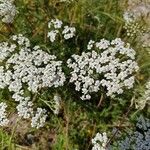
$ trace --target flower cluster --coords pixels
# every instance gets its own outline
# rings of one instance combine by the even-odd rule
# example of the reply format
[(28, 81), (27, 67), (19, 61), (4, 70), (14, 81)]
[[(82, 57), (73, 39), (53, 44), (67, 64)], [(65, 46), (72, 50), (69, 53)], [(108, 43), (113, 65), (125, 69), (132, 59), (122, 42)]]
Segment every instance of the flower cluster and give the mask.
[(63, 36), (65, 40), (67, 40), (74, 37), (75, 35), (75, 31), (76, 31), (74, 27), (64, 26), (63, 28), (63, 22), (61, 20), (57, 19), (53, 19), (48, 23), (48, 27), (50, 30), (47, 35), (47, 37), (51, 40), (49, 41), (53, 42), (55, 41), (57, 36), (60, 35), (62, 35)]
[[(98, 92), (100, 90), (100, 86), (107, 89), (107, 96), (114, 96), (114, 94), (119, 94), (123, 93), (124, 88), (125, 88), (129, 89), (133, 87), (134, 82), (134, 78), (133, 73), (137, 71), (138, 70), (138, 66), (136, 62), (134, 61), (135, 57), (135, 52), (132, 48), (131, 49), (129, 44), (126, 44), (118, 38), (114, 40), (110, 41), (103, 39), (98, 42), (91, 41), (88, 45), (88, 49), (90, 49), (93, 51), (87, 53), (83, 52), (81, 56), (73, 54), (71, 59), (68, 59), (67, 63), (69, 68), (71, 68), (71, 75), (70, 82), (73, 82), (75, 85), (75, 90), (80, 91), (82, 92), (82, 96), (81, 98), (82, 100), (89, 99), (91, 98), (90, 93), (94, 92)], [(95, 51), (97, 50), (98, 52)]]
[(9, 119), (8, 121), (6, 114), (7, 115), (5, 111), (6, 111), (7, 105), (5, 103), (1, 102), (0, 105), (0, 126), (5, 126), (9, 123)]
[(63, 36), (64, 34), (64, 39), (67, 39), (65, 40), (72, 38), (73, 38), (75, 31), (76, 31), (74, 27), (64, 26), (64, 30), (62, 32)]
[(92, 146), (93, 144), (92, 150), (107, 150), (107, 146), (108, 138), (106, 133), (105, 132), (101, 134), (99, 133), (95, 134), (97, 135), (92, 139)]
[[(14, 93), (11, 97), (17, 102), (19, 102), (19, 105), (17, 107), (18, 114), (19, 116), (24, 118), (28, 118), (33, 117), (32, 126), (37, 126), (34, 124), (38, 123), (37, 127), (41, 127), (39, 123), (43, 123), (46, 118), (46, 114), (45, 116), (46, 111), (41, 109), (42, 108), (38, 108), (37, 113), (38, 114), (34, 114), (33, 105), (32, 101), (29, 100), (32, 98), (25, 96), (25, 91), (27, 90), (31, 92), (32, 93), (37, 93), (40, 89), (48, 87), (58, 87), (63, 85), (65, 81), (65, 76), (63, 72), (62, 71), (62, 66), (61, 68), (62, 62), (60, 61), (56, 61), (56, 56), (52, 55), (50, 55), (42, 50), (38, 45), (33, 48), (30, 47), (30, 42), (27, 38), (20, 34), (19, 35), (15, 35), (11, 37), (11, 39), (15, 44), (8, 46), (9, 44), (5, 42), (6, 43), (1, 43), (0, 52), (1, 61), (5, 60), (4, 64), (6, 64), (4, 66), (0, 66), (0, 88), (4, 89), (2, 88), (8, 87), (9, 91)], [(42, 119), (38, 122), (40, 116), (43, 116)], [(14, 53), (10, 55), (13, 51)]]
[(41, 108), (37, 108), (37, 112), (36, 112), (35, 116), (32, 117), (31, 127), (32, 125), (32, 127), (36, 127), (37, 129), (44, 126), (44, 124), (46, 120), (47, 114), (46, 115), (46, 110)]
[(15, 50), (16, 46), (15, 44), (10, 45), (6, 42), (2, 42), (1, 44), (0, 42), (0, 62), (4, 61), (11, 53)]
[(13, 4), (13, 0), (0, 0), (0, 17), (1, 17), (3, 22), (8, 23), (12, 23), (16, 14), (17, 14), (17, 11), (15, 5)]
[(30, 118), (33, 114), (34, 113), (33, 110), (33, 104), (30, 100), (30, 97), (24, 97), (26, 98), (22, 97), (22, 100), (15, 99), (14, 94), (13, 97), (14, 99), (19, 101), (19, 103), (16, 108), (18, 112), (18, 116), (23, 117), (25, 119)]
[[(146, 2), (140, 2), (132, 1), (128, 0), (128, 6), (127, 11), (124, 12), (123, 16), (125, 23), (124, 29), (125, 28), (127, 32), (127, 36), (132, 37), (136, 37), (138, 41), (143, 44), (141, 45), (144, 47), (150, 47), (150, 45), (148, 41), (149, 37), (149, 33), (150, 19), (150, 3)], [(141, 21), (142, 19), (144, 22), (143, 24)]]
[(143, 33), (144, 31), (144, 30), (140, 25), (138, 22), (127, 22), (126, 24), (125, 22), (124, 29), (126, 30), (127, 36), (132, 37), (136, 37), (134, 36), (139, 35)]
[(90, 50), (94, 47), (95, 41), (91, 40), (88, 42), (87, 49)]
[(146, 104), (150, 104), (150, 80), (149, 80), (146, 85), (146, 89), (142, 97), (141, 97), (135, 101), (135, 104), (136, 108), (141, 110), (144, 109), (144, 108)]

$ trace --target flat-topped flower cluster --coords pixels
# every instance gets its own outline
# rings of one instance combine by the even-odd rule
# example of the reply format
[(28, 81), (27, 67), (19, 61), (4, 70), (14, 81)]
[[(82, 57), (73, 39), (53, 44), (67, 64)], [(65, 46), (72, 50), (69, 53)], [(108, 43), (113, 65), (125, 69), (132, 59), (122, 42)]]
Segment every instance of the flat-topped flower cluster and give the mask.
[(2, 18), (2, 22), (7, 23), (12, 23), (16, 14), (17, 14), (17, 11), (15, 5), (13, 4), (14, 0), (0, 0), (0, 17)]
[(31, 48), (29, 39), (28, 39), (20, 34), (19, 35), (15, 35), (11, 37), (11, 40), (15, 43), (13, 44), (9, 44), (8, 42), (4, 42), (0, 43), (0, 61), (2, 65), (0, 67), (0, 88), (5, 89), (3, 88), (8, 88), (10, 92), (13, 92), (12, 98), (17, 102), (19, 102), (18, 106), (16, 107), (18, 112), (18, 116), (25, 118), (32, 118), (32, 127), (36, 127), (38, 128), (42, 126), (46, 119), (46, 110), (41, 108), (37, 108), (37, 112), (34, 111), (33, 104), (30, 97), (29, 96), (25, 96), (25, 90), (27, 90), (31, 92), (32, 93), (37, 93), (40, 89), (50, 87), (55, 87), (62, 86), (64, 83), (66, 79), (61, 67), (62, 63), (62, 61), (56, 61), (56, 56), (52, 55), (50, 55), (44, 51), (38, 46)]
[(100, 40), (100, 42), (90, 41), (87, 47), (87, 48), (92, 51), (90, 52), (85, 53), (84, 51), (81, 55), (72, 55), (72, 58), (67, 60), (68, 67), (72, 70), (71, 73), (71, 77), (70, 82), (74, 83), (75, 85), (75, 90), (80, 91), (82, 92), (82, 96), (81, 98), (82, 100), (89, 99), (91, 98), (90, 93), (94, 92), (98, 92), (100, 89), (102, 87), (107, 89), (107, 96), (114, 96), (114, 94), (122, 94), (125, 88), (129, 89), (133, 87), (134, 81), (134, 77), (133, 73), (137, 71), (138, 71), (138, 66), (136, 62), (135, 61), (135, 52), (132, 48), (131, 49), (129, 44), (126, 44), (118, 38), (114, 39), (116, 40), (109, 41), (104, 39)]

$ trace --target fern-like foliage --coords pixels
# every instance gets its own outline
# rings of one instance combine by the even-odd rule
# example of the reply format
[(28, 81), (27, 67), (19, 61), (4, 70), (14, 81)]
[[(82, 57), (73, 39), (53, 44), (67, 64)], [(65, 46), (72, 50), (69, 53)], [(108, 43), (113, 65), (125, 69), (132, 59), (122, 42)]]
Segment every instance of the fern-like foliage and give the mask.
[(133, 132), (128, 134), (124, 139), (118, 142), (118, 146), (119, 150), (150, 150), (150, 119), (145, 118), (142, 116), (141, 115), (138, 119), (137, 123), (136, 124), (136, 131)]

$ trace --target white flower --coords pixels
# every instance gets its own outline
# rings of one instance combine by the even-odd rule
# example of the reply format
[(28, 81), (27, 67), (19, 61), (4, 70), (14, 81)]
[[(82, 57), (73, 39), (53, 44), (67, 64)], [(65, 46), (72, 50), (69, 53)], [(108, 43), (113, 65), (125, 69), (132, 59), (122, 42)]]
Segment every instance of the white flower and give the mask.
[[(59, 30), (62, 26), (63, 22), (61, 20), (57, 19), (53, 19), (49, 22), (48, 23), (48, 28), (52, 30), (48, 32), (47, 37), (50, 38), (50, 41), (53, 42), (55, 41), (56, 37), (59, 32), (58, 28)], [(53, 29), (54, 27), (54, 31)]]
[[(72, 55), (72, 59), (68, 59), (67, 63), (69, 68), (71, 68), (71, 75), (70, 82), (74, 83), (75, 85), (75, 90), (83, 92), (82, 93), (81, 100), (89, 99), (91, 98), (90, 93), (94, 92), (98, 92), (102, 86), (107, 89), (107, 93), (105, 93), (109, 96), (114, 96), (114, 94), (121, 94), (125, 88), (129, 89), (133, 87), (134, 82), (134, 78), (133, 73), (137, 71), (138, 70), (138, 66), (136, 62), (134, 61), (135, 57), (135, 52), (132, 48), (131, 49), (129, 44), (126, 44), (118, 38), (115, 39), (110, 42), (108, 41), (103, 39), (98, 42), (91, 42), (95, 44), (92, 45), (93, 49), (97, 47), (99, 52), (94, 51), (86, 53), (84, 52), (80, 55), (82, 56), (76, 55)], [(123, 59), (120, 59), (120, 55)]]
[(96, 44), (96, 48), (103, 49), (107, 49), (110, 44), (111, 43), (107, 40), (103, 39), (101, 39), (100, 42), (96, 42), (95, 46)]
[(17, 92), (12, 95), (12, 97), (16, 102), (20, 102), (24, 100), (23, 93), (24, 95), (24, 91), (22, 90), (18, 92)]
[(19, 46), (22, 46), (26, 48), (30, 47), (30, 43), (29, 39), (25, 37), (21, 34), (17, 34), (19, 35), (14, 35), (10, 38), (14, 41), (16, 41)]
[(17, 93), (18, 92), (22, 89), (22, 84), (20, 79), (15, 79), (17, 80), (12, 81), (9, 86), (8, 88), (10, 92), (12, 91)]
[(15, 5), (14, 6), (13, 1), (9, 0), (2, 0), (4, 1), (0, 1), (0, 17), (2, 17), (2, 21), (6, 23), (12, 23), (16, 14), (17, 14), (17, 11)]
[[(16, 108), (20, 117), (27, 118), (31, 118), (32, 116), (32, 126), (37, 127), (37, 128), (42, 127), (46, 118), (46, 115), (41, 116), (41, 120), (39, 115), (43, 115), (41, 114), (45, 112), (43, 109), (42, 113), (40, 108), (38, 108), (37, 112), (38, 113), (33, 116), (34, 112), (33, 108), (33, 104), (30, 100), (30, 97), (26, 97), (25, 94), (25, 90), (27, 90), (33, 94), (38, 92), (41, 88), (52, 87), (58, 87), (63, 85), (65, 81), (66, 80), (65, 75), (62, 70), (62, 61), (56, 61), (56, 56), (48, 54), (48, 53), (44, 51), (38, 46), (36, 46), (33, 48), (30, 47), (30, 43), (29, 39), (25, 37), (22, 34), (11, 36), (11, 40), (16, 44), (9, 46), (8, 47), (8, 43), (4, 44), (5, 43), (0, 43), (1, 46), (2, 44), (2, 49), (0, 49), (3, 54), (3, 58), (1, 53), (2, 63), (0, 67), (0, 88), (4, 89), (5, 88), (7, 87), (10, 92), (13, 92), (12, 98), (17, 102), (19, 103)], [(13, 50), (17, 47), (17, 51)], [(13, 54), (10, 53), (13, 51)]]
[(33, 112), (33, 107), (32, 109), (33, 103), (29, 101), (30, 99), (30, 97), (26, 97), (26, 98), (23, 99), (25, 100), (21, 100), (17, 106), (18, 107), (16, 107), (18, 112), (18, 116), (23, 117), (25, 119), (30, 118), (32, 116)]
[(0, 88), (3, 88), (1, 89), (5, 88), (6, 85), (4, 81), (5, 75), (4, 71), (4, 67), (2, 66), (0, 66)]
[(90, 50), (94, 47), (94, 45), (95, 41), (91, 40), (90, 40), (87, 46), (87, 49)]
[(37, 128), (37, 129), (44, 126), (44, 124), (46, 120), (47, 115), (46, 114), (46, 110), (41, 108), (37, 108), (36, 114), (32, 117), (31, 124), (31, 126)]
[(97, 133), (95, 137), (92, 139), (92, 143), (93, 145), (92, 150), (107, 150), (107, 146), (106, 148), (108, 140), (107, 135), (105, 132), (101, 134), (99, 133)]
[(10, 45), (6, 42), (2, 42), (1, 44), (0, 42), (0, 62), (4, 61), (7, 57), (9, 57), (12, 52), (15, 51), (16, 46), (17, 45), (13, 44), (9, 46)]
[(56, 29), (60, 29), (62, 27), (63, 23), (61, 20), (57, 19), (53, 19), (49, 22), (48, 23), (48, 28), (54, 27)]
[(21, 47), (20, 50), (18, 54), (17, 53), (13, 55), (8, 59), (6, 63), (13, 67), (12, 77), (13, 81), (9, 84), (9, 90), (14, 92), (18, 92), (22, 89), (23, 83), (26, 83), (28, 86), (28, 90), (34, 93), (35, 93), (40, 89), (46, 87), (52, 87), (52, 86), (56, 87), (61, 86), (63, 85), (65, 80), (65, 76), (63, 72), (61, 67), (62, 63), (61, 61), (56, 61), (56, 56), (52, 55), (50, 55), (47, 53), (41, 50), (40, 47), (37, 46), (33, 48), (34, 50), (33, 52), (30, 48), (26, 48), (28, 47), (28, 43), (27, 46), (25, 43), (25, 47)]
[(7, 70), (9, 71), (5, 71), (4, 66), (0, 66), (0, 88), (3, 89), (9, 84), (10, 84), (12, 75), (11, 71)]
[(49, 27), (50, 31), (48, 31), (47, 37), (49, 38), (51, 42), (54, 42), (56, 40), (56, 36), (59, 35), (59, 36), (63, 35), (64, 39), (67, 40), (75, 36), (75, 31), (77, 30), (73, 27), (65, 26), (63, 28), (63, 22), (61, 20), (57, 19), (53, 19), (49, 22), (48, 23), (48, 29)]
[(51, 42), (54, 42), (56, 38), (56, 35), (59, 33), (58, 30), (53, 30), (49, 32), (48, 33), (47, 37), (49, 37)]
[(64, 36), (64, 37), (66, 40), (71, 38), (75, 35), (75, 31), (76, 31), (74, 27), (64, 26), (64, 31), (63, 29), (62, 33)]
[(6, 111), (7, 106), (6, 103), (2, 102), (0, 104), (0, 126), (5, 126), (9, 123), (9, 119), (8, 121), (6, 114), (7, 115), (5, 111)]

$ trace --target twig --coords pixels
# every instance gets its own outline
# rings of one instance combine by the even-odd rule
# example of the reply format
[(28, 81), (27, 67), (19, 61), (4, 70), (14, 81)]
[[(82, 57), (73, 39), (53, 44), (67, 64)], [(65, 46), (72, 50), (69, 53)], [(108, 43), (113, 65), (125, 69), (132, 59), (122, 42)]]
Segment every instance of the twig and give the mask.
[(97, 106), (97, 108), (100, 107), (103, 99), (103, 95), (102, 93), (99, 101), (99, 102)]

